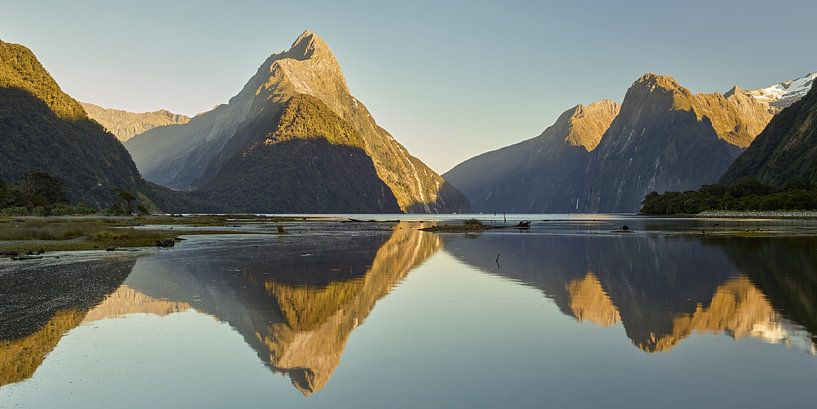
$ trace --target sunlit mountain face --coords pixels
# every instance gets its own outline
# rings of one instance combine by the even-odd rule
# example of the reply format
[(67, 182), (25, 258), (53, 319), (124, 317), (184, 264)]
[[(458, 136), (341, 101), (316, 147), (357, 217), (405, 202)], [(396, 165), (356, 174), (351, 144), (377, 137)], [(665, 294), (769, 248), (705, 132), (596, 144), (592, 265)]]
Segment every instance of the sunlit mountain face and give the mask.
[(590, 322), (605, 327), (621, 324), (633, 344), (646, 352), (667, 352), (693, 333), (726, 334), (737, 340), (749, 337), (769, 343), (780, 343), (814, 353), (817, 329), (815, 309), (817, 277), (817, 240), (801, 238), (654, 237), (618, 235), (530, 235), (485, 235), (477, 238), (445, 237), (446, 250), (465, 262), (482, 270), (513, 279), (541, 290), (545, 296), (552, 299), (563, 313), (581, 322)]

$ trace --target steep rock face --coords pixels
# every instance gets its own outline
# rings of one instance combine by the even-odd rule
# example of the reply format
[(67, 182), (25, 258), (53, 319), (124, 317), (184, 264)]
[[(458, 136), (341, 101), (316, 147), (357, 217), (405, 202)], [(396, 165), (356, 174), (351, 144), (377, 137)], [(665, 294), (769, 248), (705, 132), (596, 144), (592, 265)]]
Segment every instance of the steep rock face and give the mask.
[(627, 92), (620, 112), (602, 138), (588, 167), (589, 183), (588, 197), (581, 209), (591, 211), (636, 212), (644, 196), (651, 191), (683, 191), (697, 188), (704, 184), (715, 182), (772, 116), (768, 107), (735, 88), (726, 96), (718, 94), (693, 94), (670, 77), (648, 74), (637, 80)]
[(773, 116), (776, 110), (750, 96), (747, 92), (739, 87), (735, 86), (723, 95), (716, 93), (694, 95), (693, 102), (697, 120), (702, 121), (706, 118), (710, 121), (718, 137), (737, 147), (744, 148), (748, 147), (757, 135), (762, 132)]
[(817, 91), (813, 87), (806, 97), (786, 108), (771, 121), (768, 126), (754, 141), (751, 145), (729, 168), (721, 180), (722, 183), (732, 183), (744, 179), (755, 179), (776, 186), (781, 186), (792, 179), (799, 179), (813, 184), (817, 183)]
[(198, 211), (288, 212), (297, 211), (311, 213), (379, 213), (400, 212), (396, 199), (389, 188), (378, 176), (372, 160), (365, 152), (365, 143), (357, 132), (314, 97), (301, 94), (290, 98), (281, 114), (277, 109), (270, 113), (264, 111), (245, 128), (238, 131), (230, 143), (236, 142), (237, 147), (227, 146), (224, 150), (241, 149), (215, 171), (214, 177), (202, 189), (191, 194), (199, 198), (200, 203), (211, 203)]
[(501, 149), (483, 154), (463, 162), (445, 174), (444, 178), (465, 194), (473, 209), (486, 212), (501, 211), (529, 213), (542, 212), (565, 212), (577, 210), (577, 201), (584, 198), (585, 192), (586, 169), (592, 156), (590, 152), (594, 150), (621, 108), (617, 103), (603, 99), (586, 106), (579, 105), (564, 112), (553, 125), (549, 127), (539, 136)]
[(152, 112), (136, 113), (121, 110), (106, 108), (93, 104), (92, 103), (80, 103), (90, 118), (101, 124), (104, 128), (117, 137), (121, 142), (125, 142), (133, 137), (146, 131), (161, 126), (183, 124), (189, 122), (190, 118), (184, 115), (177, 114), (164, 110), (160, 110)]
[(171, 188), (185, 190), (204, 188), (215, 179), (222, 167), (247, 147), (242, 143), (253, 138), (247, 129), (258, 126), (258, 115), (273, 118), (275, 112), (282, 112), (288, 101), (295, 96), (304, 95), (316, 98), (360, 136), (365, 154), (371, 158), (378, 177), (387, 185), (402, 211), (418, 212), (458, 211), (467, 207), (464, 197), (419, 160), (413, 157), (387, 132), (378, 126), (365, 107), (351, 95), (334, 54), (320, 37), (310, 32), (304, 32), (286, 52), (273, 55), (266, 60), (242, 90), (226, 104), (193, 118), (188, 125), (152, 129), (125, 144), (148, 179)]
[(149, 190), (148, 186), (140, 175), (129, 154), (117, 139), (88, 117), (80, 104), (62, 91), (31, 51), (23, 46), (0, 41), (0, 179), (7, 181), (16, 181), (29, 171), (45, 172), (61, 180), (65, 185), (69, 199), (73, 202), (82, 202), (90, 206), (107, 207), (116, 200), (115, 189), (122, 189), (135, 193)]
[(628, 91), (621, 107), (610, 101), (601, 101), (585, 107), (579, 105), (561, 115), (555, 124), (538, 137), (469, 159), (446, 173), (444, 177), (465, 194), (473, 208), (480, 211), (537, 212), (636, 212), (644, 196), (651, 191), (694, 189), (717, 180), (731, 163), (768, 123), (777, 110), (736, 86), (725, 94), (693, 94), (670, 77), (648, 74), (635, 82)]

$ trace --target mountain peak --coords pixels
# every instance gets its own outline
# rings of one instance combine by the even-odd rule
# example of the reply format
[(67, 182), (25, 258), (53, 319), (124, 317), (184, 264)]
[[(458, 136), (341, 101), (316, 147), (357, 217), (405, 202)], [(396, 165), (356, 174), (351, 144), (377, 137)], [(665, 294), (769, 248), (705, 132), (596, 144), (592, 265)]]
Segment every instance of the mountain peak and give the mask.
[(744, 89), (737, 85), (735, 85), (724, 94), (723, 95), (728, 98), (729, 97), (738, 94), (743, 94), (747, 92)]
[(563, 120), (569, 121), (567, 124), (569, 129), (564, 137), (566, 142), (574, 146), (582, 146), (588, 151), (594, 150), (599, 143), (603, 134), (609, 127), (613, 120), (620, 110), (620, 105), (613, 100), (603, 99), (587, 105), (580, 104), (565, 112)]
[(292, 58), (302, 60), (319, 57), (329, 56), (333, 56), (331, 50), (325, 41), (319, 36), (313, 32), (306, 29), (293, 43), (287, 53), (291, 59)]
[(689, 92), (681, 85), (672, 76), (656, 74), (657, 73), (648, 72), (635, 81), (632, 86), (637, 87), (649, 88), (651, 90), (655, 90), (656, 88), (660, 88), (684, 92)]
[(77, 120), (86, 118), (85, 112), (78, 102), (74, 100), (63, 91), (42, 65), (31, 50), (23, 45), (0, 41), (0, 88), (15, 88), (24, 90), (44, 103), (59, 117), (65, 119)]
[(650, 72), (645, 74), (636, 80), (627, 91), (622, 106), (622, 112), (631, 112), (637, 115), (645, 115), (647, 111), (656, 113), (668, 110), (690, 110), (693, 104), (694, 95), (671, 76), (655, 74)]

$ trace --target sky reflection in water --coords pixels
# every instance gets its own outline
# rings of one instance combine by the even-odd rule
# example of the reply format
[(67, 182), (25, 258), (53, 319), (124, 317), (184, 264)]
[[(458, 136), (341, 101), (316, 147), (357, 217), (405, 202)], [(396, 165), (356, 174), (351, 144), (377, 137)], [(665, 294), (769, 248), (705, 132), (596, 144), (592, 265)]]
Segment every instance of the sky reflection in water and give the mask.
[[(631, 407), (642, 401), (669, 407), (757, 407), (814, 402), (817, 397), (813, 384), (817, 370), (813, 335), (817, 330), (817, 240), (800, 238), (733, 238), (666, 234), (610, 234), (607, 226), (577, 227), (571, 224), (528, 232), (436, 235), (417, 231), (414, 224), (402, 223), (393, 230), (372, 228), (360, 233), (296, 234), (271, 238), (194, 238), (174, 249), (134, 260), (109, 261), (102, 269), (79, 268), (32, 285), (22, 277), (46, 273), (47, 268), (2, 273), (4, 295), (14, 289), (16, 299), (6, 298), (0, 331), (0, 407), (254, 407), (261, 406), (306, 407)], [(49, 290), (72, 295), (39, 310), (12, 308), (28, 298), (47, 297)], [(680, 231), (700, 227), (669, 221), (658, 230)], [(630, 220), (639, 232), (648, 221)]]

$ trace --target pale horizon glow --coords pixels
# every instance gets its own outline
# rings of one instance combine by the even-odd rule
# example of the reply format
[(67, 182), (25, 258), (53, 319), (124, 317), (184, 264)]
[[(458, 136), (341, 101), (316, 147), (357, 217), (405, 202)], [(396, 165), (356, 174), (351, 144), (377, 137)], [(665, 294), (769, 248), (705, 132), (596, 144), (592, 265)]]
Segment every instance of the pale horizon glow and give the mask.
[(223, 2), (142, 1), (137, 3), (93, 1), (67, 2), (6, 0), (0, 17), (0, 39), (28, 46), (68, 94), (81, 101), (137, 113), (161, 109), (192, 116), (226, 102), (237, 93), (268, 55), (285, 50), (305, 28), (323, 37), (338, 57), (352, 94), (365, 103), (377, 121), (416, 156), (440, 173), (475, 155), (536, 136), (569, 107), (605, 98), (620, 101), (629, 85), (646, 71), (670, 75), (694, 92), (725, 92), (735, 84), (748, 89), (762, 87), (817, 71), (811, 40), (817, 37), (817, 7), (809, 1), (691, 1), (674, 4), (631, 0), (619, 2), (537, 2), (517, 1), (419, 2), (388, 4), (376, 1), (328, 2), (237, 1)]

